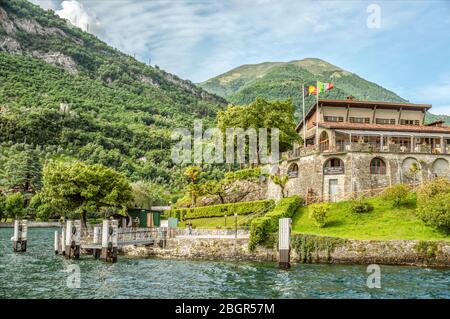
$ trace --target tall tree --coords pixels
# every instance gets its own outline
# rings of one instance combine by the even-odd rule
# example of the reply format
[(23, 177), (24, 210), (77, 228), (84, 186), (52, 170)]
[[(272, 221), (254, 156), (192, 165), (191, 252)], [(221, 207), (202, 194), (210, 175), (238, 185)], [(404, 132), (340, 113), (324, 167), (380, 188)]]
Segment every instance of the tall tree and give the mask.
[[(282, 152), (290, 149), (294, 141), (299, 141), (300, 137), (295, 130), (295, 121), (294, 116), (295, 108), (290, 99), (286, 101), (268, 101), (258, 97), (254, 102), (248, 105), (228, 106), (227, 110), (218, 113), (216, 120), (218, 128), (225, 134), (227, 128), (241, 128), (245, 130), (251, 129), (255, 129), (257, 134), (259, 129), (268, 128), (267, 137), (268, 138), (267, 145), (270, 152), (270, 143), (271, 133), (270, 129), (275, 128), (279, 128), (279, 150)], [(260, 150), (258, 146), (257, 152), (258, 159), (260, 159)]]
[(23, 193), (32, 193), (40, 189), (42, 178), (42, 166), (39, 160), (39, 153), (29, 145), (23, 144), (17, 144), (10, 149), (10, 153), (4, 165), (3, 177), (5, 182), (5, 186), (11, 189), (14, 189)]
[(201, 190), (200, 186), (197, 183), (197, 181), (201, 172), (201, 168), (197, 166), (190, 166), (185, 169), (184, 174), (185, 176), (189, 178), (189, 183), (187, 186), (187, 190), (191, 195), (191, 207), (195, 207), (197, 199), (200, 194)]
[(6, 196), (2, 193), (0, 191), (0, 221), (4, 218), (6, 218), (6, 212), (5, 208), (6, 200)]
[(86, 218), (88, 212), (96, 212), (101, 208), (112, 208), (125, 210), (133, 199), (133, 195), (131, 185), (125, 176), (112, 169), (99, 164), (93, 165), (89, 165), (81, 162), (65, 163), (54, 161), (44, 167), (43, 182), (43, 187), (40, 200), (45, 205), (47, 204), (53, 207), (57, 207), (70, 216), (79, 215), (83, 226), (86, 226)]

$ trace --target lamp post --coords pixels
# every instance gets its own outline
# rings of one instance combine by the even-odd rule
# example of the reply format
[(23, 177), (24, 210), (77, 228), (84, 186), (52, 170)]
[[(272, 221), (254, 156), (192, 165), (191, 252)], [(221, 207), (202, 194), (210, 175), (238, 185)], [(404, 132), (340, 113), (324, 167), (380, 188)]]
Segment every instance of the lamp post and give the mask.
[(237, 215), (238, 217), (237, 213), (234, 214), (235, 220), (235, 239), (237, 239)]
[(227, 215), (224, 215), (224, 217), (225, 229), (227, 226)]

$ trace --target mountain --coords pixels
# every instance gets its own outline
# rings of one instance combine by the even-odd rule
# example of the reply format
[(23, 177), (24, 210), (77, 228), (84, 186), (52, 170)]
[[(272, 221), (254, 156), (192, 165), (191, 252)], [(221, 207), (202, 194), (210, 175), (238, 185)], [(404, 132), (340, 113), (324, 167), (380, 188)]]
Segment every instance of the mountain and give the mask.
[[(259, 96), (271, 100), (284, 100), (290, 96), (297, 107), (297, 117), (301, 117), (302, 84), (313, 85), (316, 80), (334, 83), (335, 88), (321, 95), (322, 98), (335, 99), (344, 99), (350, 95), (359, 100), (387, 101), (392, 102), (405, 102), (407, 101), (394, 93), (372, 82), (366, 80), (353, 73), (349, 72), (320, 59), (308, 58), (307, 59), (285, 62), (266, 62), (258, 64), (243, 65), (199, 84), (203, 88), (209, 92), (222, 96), (234, 104), (245, 104), (249, 103)], [(308, 96), (305, 102), (307, 107), (313, 104), (315, 96)], [(450, 124), (450, 117), (442, 117)], [(431, 119), (435, 116), (431, 114), (427, 118)]]
[(0, 0), (0, 167), (7, 158), (7, 154), (13, 145), (26, 143), (39, 150), (43, 161), (48, 158), (63, 157), (80, 159), (88, 162), (105, 164), (125, 173), (133, 180), (145, 179), (167, 184), (180, 185), (183, 178), (170, 161), (171, 132), (173, 128), (182, 127), (191, 128), (194, 119), (204, 119), (204, 126), (213, 125), (216, 113), (228, 104), (223, 98), (207, 92), (191, 82), (164, 71), (155, 66), (147, 65), (109, 46), (94, 36), (73, 26), (50, 10), (46, 11), (24, 0)]

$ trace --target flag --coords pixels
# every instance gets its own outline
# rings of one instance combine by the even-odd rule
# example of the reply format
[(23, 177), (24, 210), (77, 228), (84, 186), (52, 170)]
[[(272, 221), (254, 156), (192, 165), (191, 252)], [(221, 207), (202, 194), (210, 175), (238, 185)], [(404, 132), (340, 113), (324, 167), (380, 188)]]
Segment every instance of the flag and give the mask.
[(318, 93), (322, 93), (326, 91), (330, 90), (334, 88), (334, 84), (332, 83), (327, 83), (317, 82), (317, 89), (314, 85), (307, 87), (307, 90), (306, 95), (316, 95), (318, 91)]

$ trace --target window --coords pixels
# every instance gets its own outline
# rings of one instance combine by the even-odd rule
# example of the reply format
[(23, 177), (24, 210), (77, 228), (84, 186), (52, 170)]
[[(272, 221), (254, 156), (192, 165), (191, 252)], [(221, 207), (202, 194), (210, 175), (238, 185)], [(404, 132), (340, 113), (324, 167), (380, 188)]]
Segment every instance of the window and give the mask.
[(344, 118), (343, 117), (333, 116), (324, 116), (324, 120), (327, 122), (343, 122), (344, 120)]
[(288, 169), (288, 177), (290, 178), (294, 178), (298, 177), (298, 173), (299, 169), (298, 165), (295, 163), (294, 163), (290, 165)]
[(382, 159), (378, 158), (373, 158), (370, 164), (370, 172), (371, 174), (384, 175), (386, 174), (386, 165), (384, 161)]
[(337, 158), (331, 158), (325, 162), (324, 169), (324, 174), (326, 175), (330, 175), (343, 174), (344, 172), (344, 163), (341, 159)]
[(395, 125), (396, 123), (395, 119), (386, 119), (376, 118), (376, 124), (390, 124)]
[(370, 118), (355, 117), (351, 117), (349, 119), (351, 124), (352, 123), (365, 123), (370, 124)]
[(400, 124), (403, 125), (420, 125), (420, 124), (419, 120), (409, 120), (401, 119)]

